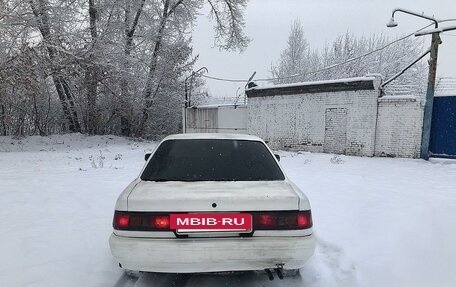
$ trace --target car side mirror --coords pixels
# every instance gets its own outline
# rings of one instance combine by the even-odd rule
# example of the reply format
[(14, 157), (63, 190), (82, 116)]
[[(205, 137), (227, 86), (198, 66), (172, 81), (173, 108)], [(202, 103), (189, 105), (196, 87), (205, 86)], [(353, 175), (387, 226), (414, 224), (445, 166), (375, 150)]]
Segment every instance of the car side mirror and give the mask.
[(150, 158), (151, 154), (152, 153), (146, 153), (144, 157), (145, 161), (146, 161)]
[(280, 160), (280, 155), (276, 154), (274, 154), (274, 155), (279, 162)]

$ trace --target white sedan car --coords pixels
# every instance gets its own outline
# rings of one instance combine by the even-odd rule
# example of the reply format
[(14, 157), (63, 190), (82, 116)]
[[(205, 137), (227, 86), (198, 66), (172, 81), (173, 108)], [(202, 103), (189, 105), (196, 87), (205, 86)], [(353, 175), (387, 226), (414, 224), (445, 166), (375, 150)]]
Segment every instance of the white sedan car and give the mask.
[(258, 137), (247, 135), (219, 134), (181, 134), (167, 137), (160, 143), (152, 154), (146, 154), (147, 162), (140, 174), (120, 195), (116, 203), (113, 224), (114, 230), (110, 238), (110, 251), (123, 269), (137, 271), (180, 273), (236, 271), (247, 270), (265, 270), (271, 279), (274, 270), (281, 279), (286, 270), (298, 270), (314, 254), (315, 245), (312, 229), (312, 219), (309, 201), (303, 192), (287, 178), (279, 164), (279, 157), (274, 155), (264, 142)]

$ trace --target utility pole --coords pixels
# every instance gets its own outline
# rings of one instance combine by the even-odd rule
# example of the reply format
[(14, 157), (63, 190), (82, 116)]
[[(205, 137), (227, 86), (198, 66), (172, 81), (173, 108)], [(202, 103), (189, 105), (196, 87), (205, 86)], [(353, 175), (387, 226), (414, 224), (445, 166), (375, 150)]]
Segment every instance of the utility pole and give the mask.
[[(420, 154), (421, 159), (429, 160), (429, 147), (431, 128), (432, 116), (434, 97), (436, 77), (437, 60), (438, 52), (438, 47), (441, 42), (439, 34), (440, 32), (438, 22), (434, 17), (429, 16), (404, 9), (397, 8), (393, 10), (392, 15), (390, 20), (386, 26), (391, 28), (398, 26), (394, 18), (396, 12), (399, 12), (422, 18), (429, 20), (434, 22), (435, 28), (434, 32), (432, 34), (432, 39), (430, 51), (429, 69), (427, 89), (424, 110), (422, 132), (422, 136)], [(415, 34), (416, 37), (421, 35)]]
[(430, 54), (429, 67), (428, 82), (425, 102), (424, 111), (423, 122), (422, 137), (420, 153), (420, 158), (427, 160), (429, 159), (429, 152), (430, 138), (432, 118), (435, 88), (436, 78), (437, 61), (438, 53), (438, 49), (441, 42), (440, 36), (438, 32), (432, 34), (432, 38)]

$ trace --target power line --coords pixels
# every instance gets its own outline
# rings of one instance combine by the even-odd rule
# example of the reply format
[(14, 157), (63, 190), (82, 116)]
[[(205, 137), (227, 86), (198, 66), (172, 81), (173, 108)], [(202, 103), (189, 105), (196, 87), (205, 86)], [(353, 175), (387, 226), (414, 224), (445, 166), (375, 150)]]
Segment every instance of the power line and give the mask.
[[(334, 68), (363, 58), (385, 49), (391, 46), (412, 36), (417, 32), (421, 31), (433, 25), (434, 24), (430, 24), (414, 32), (393, 41), (389, 43), (382, 47), (375, 49), (364, 54), (347, 60), (343, 62), (334, 64), (320, 69), (305, 73), (288, 76), (284, 77), (267, 78), (253, 79), (257, 82), (264, 81), (270, 81), (288, 79), (310, 75), (329, 70)], [(244, 83), (248, 80), (242, 79), (230, 79), (205, 75), (203, 77), (214, 80), (229, 82), (240, 83)]]
[(230, 82), (240, 83), (244, 83), (248, 80), (242, 79), (244, 80), (230, 79), (222, 78), (209, 76), (207, 75), (202, 75), (202, 77), (214, 80)]

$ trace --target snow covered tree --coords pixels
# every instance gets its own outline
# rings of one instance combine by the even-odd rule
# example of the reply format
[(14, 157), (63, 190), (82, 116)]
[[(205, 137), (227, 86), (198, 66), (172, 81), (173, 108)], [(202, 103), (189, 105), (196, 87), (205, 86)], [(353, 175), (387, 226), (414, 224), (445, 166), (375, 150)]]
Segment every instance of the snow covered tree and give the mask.
[[(303, 28), (299, 20), (295, 20), (292, 25), (290, 33), (288, 39), (286, 48), (282, 52), (280, 56), (279, 64), (272, 67), (272, 73), (273, 77), (283, 78), (284, 77), (300, 74), (307, 71), (306, 61), (308, 56), (309, 50), (308, 52), (309, 46), (304, 36)], [(299, 76), (296, 80), (300, 81)]]
[[(337, 37), (332, 43), (326, 45), (322, 50), (311, 50), (303, 36), (303, 29), (298, 22), (294, 22), (286, 47), (281, 54), (277, 65), (272, 67), (271, 74), (275, 78), (274, 83), (290, 83), (314, 80), (323, 80), (364, 76), (370, 73), (380, 73), (384, 79), (390, 78), (416, 59), (424, 52), (422, 39), (407, 38), (391, 45), (392, 40), (382, 35), (376, 35), (356, 37), (348, 32)], [(426, 69), (425, 63), (419, 62), (395, 81), (395, 85), (407, 86), (416, 94), (423, 95), (422, 83), (425, 81)], [(293, 56), (298, 55), (299, 60)], [(293, 51), (300, 51), (299, 54)]]
[[(6, 1), (0, 0), (0, 79), (2, 83), (0, 90), (0, 133), (11, 134), (15, 132), (14, 123), (21, 123), (24, 134), (37, 133), (47, 134), (55, 132), (84, 132), (92, 134), (112, 133), (140, 137), (166, 132), (165, 126), (174, 131), (179, 127), (183, 97), (183, 81), (191, 72), (196, 59), (192, 54), (191, 34), (196, 17), (204, 5), (208, 5), (214, 24), (216, 45), (225, 50), (244, 49), (250, 40), (243, 33), (244, 23), (243, 14), (248, 0), (32, 0), (28, 1), (16, 0)], [(36, 99), (36, 110), (29, 110), (29, 99)], [(194, 87), (200, 90), (201, 81), (195, 79)], [(167, 120), (166, 126), (156, 121)], [(31, 65), (21, 65), (26, 59)], [(49, 103), (48, 107), (37, 103)]]

